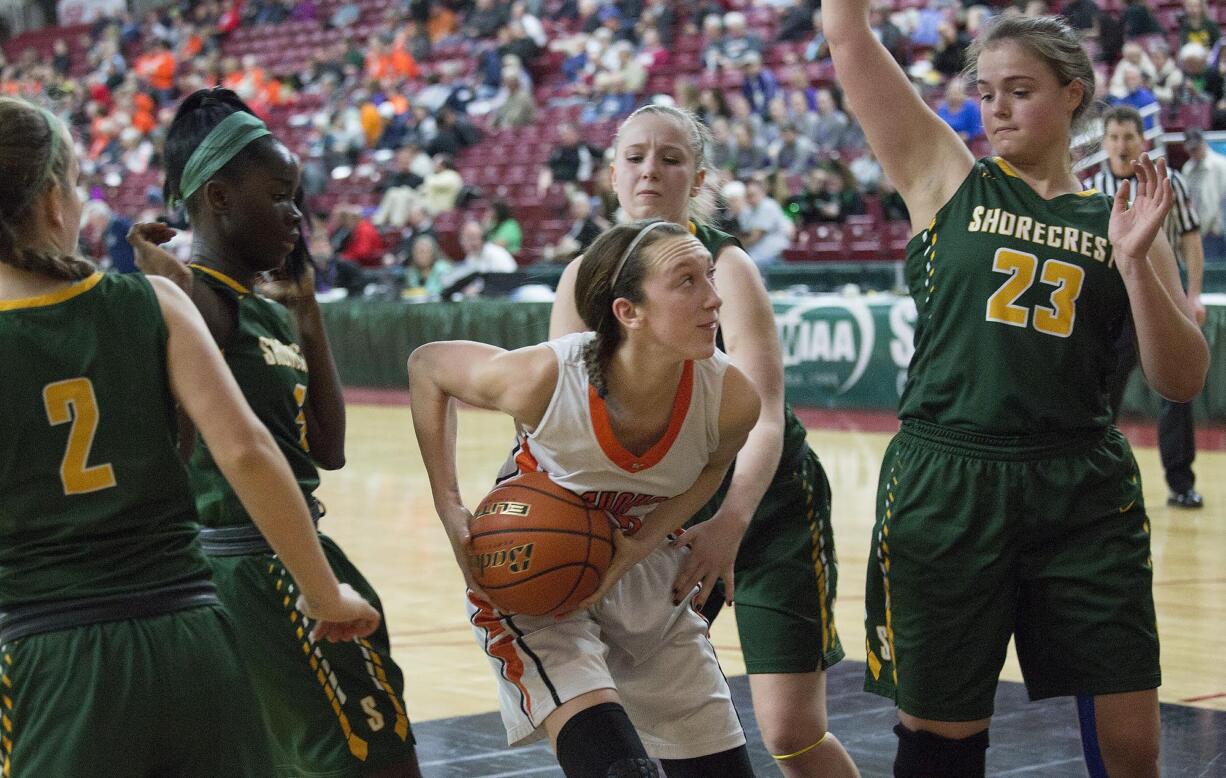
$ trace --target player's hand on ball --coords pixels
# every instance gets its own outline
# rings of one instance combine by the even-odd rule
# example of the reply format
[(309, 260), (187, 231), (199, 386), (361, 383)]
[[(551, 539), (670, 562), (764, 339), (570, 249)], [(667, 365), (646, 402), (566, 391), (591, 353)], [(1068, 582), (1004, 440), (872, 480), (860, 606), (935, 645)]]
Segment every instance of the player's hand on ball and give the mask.
[(341, 642), (351, 640), (356, 637), (366, 637), (376, 630), (380, 622), (379, 612), (356, 591), (350, 585), (342, 583), (339, 587), (339, 597), (325, 607), (313, 603), (304, 596), (299, 597), (297, 605), (299, 611), (309, 618), (315, 621), (310, 633), (311, 641), (326, 640), (333, 642)]
[(679, 605), (693, 590), (695, 586), (701, 584), (701, 590), (694, 598), (694, 606), (701, 609), (712, 591), (718, 578), (724, 577), (726, 604), (731, 605), (734, 597), (734, 564), (743, 532), (743, 528), (729, 516), (717, 515), (685, 532), (670, 543), (674, 547), (688, 546), (691, 551), (674, 583), (672, 594), (674, 604)]
[(643, 533), (630, 536), (617, 529), (612, 533), (614, 548), (612, 560), (596, 591), (570, 611), (557, 614), (558, 618), (593, 607), (601, 600), (626, 572), (648, 556), (655, 547), (654, 543), (642, 537)]
[(474, 596), (485, 602), (489, 602), (489, 598), (477, 583), (470, 564), (472, 555), (470, 525), (473, 518), (471, 512), (462, 505), (456, 505), (440, 512), (440, 516), (445, 528), (455, 556), (468, 588)]

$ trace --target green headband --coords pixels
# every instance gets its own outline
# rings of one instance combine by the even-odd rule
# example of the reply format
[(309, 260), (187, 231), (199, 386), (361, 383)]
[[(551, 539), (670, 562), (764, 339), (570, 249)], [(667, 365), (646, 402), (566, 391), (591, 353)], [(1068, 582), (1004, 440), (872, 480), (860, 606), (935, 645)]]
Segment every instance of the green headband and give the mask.
[(247, 145), (260, 138), (271, 134), (264, 122), (246, 111), (238, 111), (229, 115), (212, 130), (190, 156), (181, 175), (178, 200), (184, 202), (198, 189), (211, 178)]

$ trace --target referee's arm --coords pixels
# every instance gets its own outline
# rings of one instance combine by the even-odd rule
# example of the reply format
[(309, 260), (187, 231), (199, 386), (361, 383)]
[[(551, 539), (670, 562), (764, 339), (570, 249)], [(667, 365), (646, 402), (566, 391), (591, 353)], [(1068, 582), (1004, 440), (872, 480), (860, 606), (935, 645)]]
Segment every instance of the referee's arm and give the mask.
[(1170, 217), (1178, 220), (1179, 246), (1187, 276), (1187, 294), (1189, 305), (1198, 326), (1203, 326), (1206, 319), (1206, 312), (1200, 298), (1203, 286), (1204, 258), (1199, 219), (1187, 191), (1185, 179), (1172, 171), (1171, 180), (1174, 196), (1174, 204)]

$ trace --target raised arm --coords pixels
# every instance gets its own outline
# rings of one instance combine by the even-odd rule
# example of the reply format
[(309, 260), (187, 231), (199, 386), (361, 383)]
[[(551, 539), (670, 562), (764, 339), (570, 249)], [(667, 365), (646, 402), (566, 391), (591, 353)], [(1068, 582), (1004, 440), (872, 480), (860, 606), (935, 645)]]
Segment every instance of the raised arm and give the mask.
[(436, 510), (442, 520), (458, 563), (469, 587), (481, 596), (466, 562), (471, 514), (463, 504), (456, 469), (456, 400), (478, 407), (507, 413), (529, 428), (537, 424), (547, 408), (557, 381), (557, 362), (552, 350), (546, 346), (534, 346), (510, 352), (488, 345), (472, 342), (451, 341), (426, 344), (414, 351), (408, 362), (410, 401), (415, 433), (426, 470)]
[(309, 617), (319, 620), (311, 634), (339, 641), (369, 634), (379, 625), (378, 613), (348, 586), (339, 584), (324, 556), (304, 498), (287, 462), (266, 428), (249, 408), (194, 305), (178, 287), (163, 278), (153, 277), (149, 280), (155, 291), (168, 330), (167, 359), (171, 390), (204, 438), (217, 463), (259, 529), (293, 575), (302, 593), (302, 608)]
[(1123, 182), (1116, 196), (1109, 229), (1115, 261), (1126, 287), (1135, 327), (1139, 361), (1147, 381), (1153, 389), (1166, 398), (1180, 402), (1190, 401), (1203, 387), (1209, 364), (1209, 351), (1180, 282), (1174, 256), (1160, 228), (1174, 198), (1163, 159), (1156, 165), (1144, 155), (1136, 166), (1136, 196), (1130, 209), (1128, 205), (1130, 182)]
[(880, 162), (885, 174), (894, 184), (906, 203), (915, 232), (927, 227), (941, 206), (950, 199), (975, 163), (972, 154), (956, 133), (925, 104), (891, 55), (872, 33), (868, 23), (868, 0), (827, 0), (822, 7), (823, 30), (829, 43), (836, 74), (852, 112), (861, 125), (871, 148)]

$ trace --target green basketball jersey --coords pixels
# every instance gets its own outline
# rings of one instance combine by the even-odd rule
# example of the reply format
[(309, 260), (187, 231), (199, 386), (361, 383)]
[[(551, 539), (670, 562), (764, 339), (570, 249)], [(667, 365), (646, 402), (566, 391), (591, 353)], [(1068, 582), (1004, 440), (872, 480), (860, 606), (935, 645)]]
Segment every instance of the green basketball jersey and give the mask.
[[(780, 460), (780, 469), (790, 472), (799, 459), (801, 450), (807, 445), (805, 428), (795, 415), (790, 404), (784, 403), (784, 421), (783, 448)], [(708, 226), (690, 222), (691, 231), (711, 254), (714, 259), (718, 259), (719, 252), (726, 246), (730, 244), (744, 249), (739, 240), (734, 236)], [(717, 346), (723, 351), (724, 345), (722, 331), (717, 334)], [(730, 480), (732, 469), (730, 468), (726, 481)]]
[(198, 530), (185, 470), (176, 452), (176, 414), (167, 376), (167, 332), (153, 288), (142, 275), (95, 274), (54, 295), (0, 302), (0, 363), (4, 369), (0, 400), (8, 411), (0, 416), (0, 580), (0, 608), (134, 592), (210, 577), (196, 540)]
[(906, 275), (917, 309), (915, 349), (900, 407), (900, 416), (967, 430), (1006, 436), (1105, 427), (1111, 420), (1107, 380), (1115, 365), (1114, 342), (1129, 309), (1128, 299), (1107, 238), (1111, 200), (1094, 190), (1042, 200), (1000, 157), (980, 159), (952, 198), (939, 210), (930, 227), (913, 238), (907, 248)]
[[(224, 357), (245, 398), (258, 418), (268, 429), (289, 463), (293, 473), (304, 494), (309, 496), (319, 485), (318, 472), (310, 457), (304, 408), (307, 396), (308, 370), (305, 358), (291, 331), (287, 310), (279, 304), (255, 294), (232, 279), (211, 269), (193, 265), (196, 282), (208, 285), (235, 302), (238, 324), (223, 350)], [(217, 466), (203, 440), (198, 438), (189, 469), (201, 523), (208, 527), (232, 526), (251, 522), (250, 517)]]

